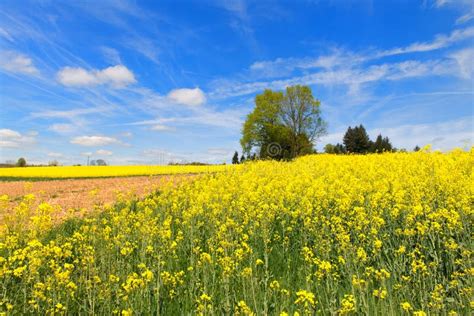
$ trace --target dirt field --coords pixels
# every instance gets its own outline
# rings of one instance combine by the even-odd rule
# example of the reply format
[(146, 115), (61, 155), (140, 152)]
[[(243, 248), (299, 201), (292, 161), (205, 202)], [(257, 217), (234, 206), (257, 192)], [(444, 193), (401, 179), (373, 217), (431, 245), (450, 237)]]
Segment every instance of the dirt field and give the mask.
[(44, 181), (30, 182), (22, 181), (0, 182), (0, 196), (5, 194), (9, 196), (10, 201), (6, 209), (0, 210), (0, 221), (5, 213), (10, 212), (21, 200), (24, 195), (29, 194), (35, 195), (35, 206), (41, 202), (46, 202), (54, 206), (58, 206), (58, 213), (54, 216), (56, 220), (62, 218), (66, 213), (75, 212), (79, 215), (93, 211), (95, 205), (114, 203), (120, 194), (142, 197), (170, 182), (177, 184), (183, 181), (187, 181), (197, 176), (195, 175), (174, 175), (172, 176), (147, 176), (93, 179), (75, 179)]

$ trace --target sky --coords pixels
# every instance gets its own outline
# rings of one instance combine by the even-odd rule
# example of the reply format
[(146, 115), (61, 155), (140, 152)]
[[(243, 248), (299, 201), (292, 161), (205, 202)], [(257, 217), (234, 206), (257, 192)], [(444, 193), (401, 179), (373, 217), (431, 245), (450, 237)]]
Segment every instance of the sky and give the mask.
[(86, 163), (88, 159), (103, 159), (114, 165), (145, 164), (190, 161), (214, 163), (229, 162), (235, 150), (241, 152), (239, 141), (243, 122), (254, 106), (254, 97), (265, 89), (283, 90), (288, 86), (298, 84), (309, 85), (321, 105), (322, 114), (328, 125), (328, 134), (315, 142), (320, 152), (325, 144), (341, 142), (346, 127), (363, 124), (373, 139), (380, 133), (389, 137), (395, 147), (408, 149), (429, 144), (435, 149), (447, 151), (456, 147), (469, 148), (474, 142), (474, 2), (461, 0), (336, 1), (265, 1), (184, 1), (84, 1), (18, 1), (2, 0), (0, 4), (0, 162), (25, 157), (29, 163), (47, 163), (55, 159), (64, 165)]

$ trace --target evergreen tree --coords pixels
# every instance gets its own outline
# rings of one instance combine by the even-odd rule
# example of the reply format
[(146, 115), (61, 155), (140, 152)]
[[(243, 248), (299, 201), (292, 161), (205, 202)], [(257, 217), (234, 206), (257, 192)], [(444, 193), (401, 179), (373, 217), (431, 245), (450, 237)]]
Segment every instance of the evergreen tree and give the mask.
[(238, 153), (236, 150), (232, 159), (232, 164), (238, 164), (239, 162), (239, 158)]
[(383, 150), (388, 152), (393, 151), (393, 147), (388, 137), (384, 137), (382, 141), (382, 146)]
[(345, 148), (349, 153), (366, 153), (370, 150), (371, 142), (367, 133), (362, 124), (353, 128), (349, 127), (344, 136), (343, 140)]
[(415, 153), (416, 152), (420, 151), (421, 148), (417, 145), (416, 145), (414, 149)]
[(338, 154), (345, 154), (347, 152), (345, 146), (343, 144), (337, 143), (335, 147), (335, 153)]

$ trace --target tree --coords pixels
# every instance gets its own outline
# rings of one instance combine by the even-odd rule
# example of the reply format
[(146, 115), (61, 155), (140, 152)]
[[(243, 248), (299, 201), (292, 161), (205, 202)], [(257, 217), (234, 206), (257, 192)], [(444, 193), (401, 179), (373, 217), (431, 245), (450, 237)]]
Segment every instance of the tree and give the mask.
[(98, 166), (107, 166), (107, 162), (106, 164), (105, 160), (101, 159), (100, 159), (96, 160), (97, 167)]
[(370, 139), (363, 125), (361, 125), (353, 128), (349, 127), (344, 136), (343, 141), (345, 147), (348, 153), (366, 153), (370, 150), (371, 144)]
[(335, 154), (342, 154), (346, 153), (345, 147), (342, 144), (338, 143), (335, 145), (331, 144), (327, 144), (324, 149), (326, 153)]
[(416, 145), (413, 150), (415, 151), (413, 152), (417, 152), (420, 151), (421, 148), (417, 145)]
[(280, 112), (281, 119), (283, 123), (290, 131), (289, 135), (291, 148), (291, 158), (308, 153), (313, 151), (313, 142), (326, 132), (326, 123), (321, 119), (320, 105), (320, 101), (315, 99), (309, 86), (296, 85), (287, 87), (285, 96), (283, 100)]
[(58, 166), (59, 164), (57, 160), (51, 160), (53, 161), (49, 161), (48, 165), (51, 166)]
[(345, 146), (343, 144), (337, 143), (335, 147), (335, 153), (338, 154), (345, 154), (347, 152)]
[(324, 148), (325, 153), (332, 154), (336, 153), (335, 152), (335, 148), (336, 146), (332, 144), (326, 144)]
[(245, 162), (245, 158), (243, 153), (240, 158), (240, 163), (241, 163)]
[(239, 162), (239, 156), (237, 151), (236, 150), (232, 159), (232, 164), (238, 164)]
[(372, 143), (371, 150), (371, 152), (377, 153), (381, 153), (386, 151), (388, 152), (393, 150), (392, 144), (391, 143), (388, 137), (383, 137), (381, 136), (383, 135), (379, 134), (376, 139), (376, 141)]
[(244, 152), (248, 155), (252, 152), (257, 153), (260, 158), (287, 159), (293, 158), (300, 155), (314, 152), (314, 147), (313, 142), (319, 137), (325, 133), (326, 128), (326, 124), (322, 119), (320, 113), (320, 102), (315, 100), (309, 87), (299, 86), (288, 87), (285, 93), (274, 91), (267, 89), (261, 94), (257, 95), (255, 99), (255, 108), (247, 117), (242, 130), (242, 137), (240, 141)]
[(19, 158), (16, 164), (17, 167), (25, 167), (26, 165), (26, 159), (22, 157), (20, 158)]

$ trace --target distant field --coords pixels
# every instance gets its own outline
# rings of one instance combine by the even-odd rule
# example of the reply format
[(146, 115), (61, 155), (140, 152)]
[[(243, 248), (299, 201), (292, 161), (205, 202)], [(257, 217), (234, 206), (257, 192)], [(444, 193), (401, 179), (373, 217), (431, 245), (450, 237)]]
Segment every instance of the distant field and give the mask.
[(207, 166), (71, 166), (49, 167), (34, 167), (12, 168), (0, 168), (0, 180), (17, 180), (26, 179), (30, 180), (47, 179), (82, 178), (124, 177), (129, 176), (160, 175), (186, 174), (209, 173), (223, 171), (232, 166), (220, 165), (211, 165)]

